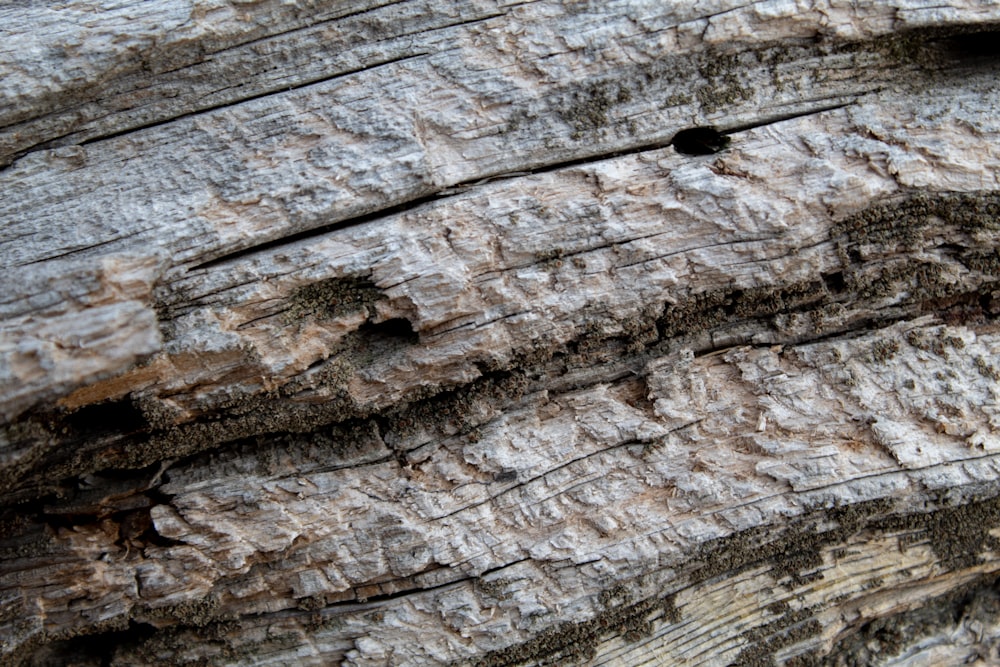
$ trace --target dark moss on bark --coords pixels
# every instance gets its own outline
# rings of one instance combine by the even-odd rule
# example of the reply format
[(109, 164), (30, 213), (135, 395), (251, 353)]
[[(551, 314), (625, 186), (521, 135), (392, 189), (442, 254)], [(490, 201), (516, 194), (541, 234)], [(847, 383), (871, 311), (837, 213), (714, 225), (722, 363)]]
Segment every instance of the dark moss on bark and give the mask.
[[(986, 274), (961, 288), (943, 276), (940, 264), (906, 255), (917, 248), (926, 256), (931, 239), (948, 235), (965, 243), (982, 257), (999, 250), (982, 242), (997, 243), (996, 230), (1000, 228), (1000, 193), (912, 193), (908, 197), (874, 205), (836, 224), (831, 237), (844, 264), (841, 270), (792, 283), (736, 287), (694, 294), (677, 302), (647, 305), (640, 317), (612, 327), (596, 321), (582, 327), (578, 338), (558, 345), (538, 341), (505, 364), (477, 362), (489, 378), (520, 377), (520, 388), (490, 389), (488, 403), (476, 398), (491, 379), (461, 387), (423, 387), (403, 404), (376, 408), (354, 404), (345, 390), (352, 378), (378, 364), (389, 364), (421, 340), (407, 320), (369, 321), (381, 292), (363, 278), (335, 279), (304, 287), (293, 296), (302, 317), (325, 317), (363, 311), (368, 322), (347, 336), (332, 356), (275, 390), (231, 398), (205, 410), (196, 422), (175, 426), (175, 415), (160, 409), (155, 397), (142, 397), (92, 409), (120, 411), (127, 418), (106, 420), (103, 432), (78, 413), (34, 413), (5, 428), (8, 438), (33, 453), (0, 475), (0, 489), (19, 487), (23, 498), (56, 492), (58, 480), (107, 468), (139, 468), (164, 459), (175, 459), (243, 440), (286, 433), (309, 434), (338, 423), (378, 416), (388, 441), (405, 450), (422, 431), (439, 434), (470, 433), (490, 416), (486, 403), (499, 409), (514, 402), (536, 382), (539, 388), (576, 368), (605, 364), (641, 369), (644, 356), (682, 345), (703, 352), (718, 341), (747, 342), (747, 332), (770, 337), (774, 343), (792, 343), (843, 331), (854, 313), (868, 313), (865, 326), (875, 326), (917, 314), (941, 313), (949, 323), (983, 320), (1000, 313), (992, 295), (1000, 283)], [(892, 352), (891, 343), (873, 350), (876, 359), (888, 360)], [(796, 318), (807, 324), (792, 326)]]
[(346, 277), (329, 279), (306, 285), (295, 291), (290, 298), (290, 306), (283, 316), (283, 321), (287, 324), (293, 324), (305, 317), (326, 318), (332, 319), (357, 312), (363, 312), (370, 318), (375, 303), (386, 296), (368, 278), (356, 277)]
[[(622, 582), (596, 595), (604, 610), (585, 623), (563, 623), (526, 642), (492, 652), (473, 664), (495, 667), (529, 664), (583, 664), (602, 641), (618, 635), (628, 642), (639, 642), (662, 633), (664, 626), (686, 622), (673, 603), (677, 591), (722, 577), (738, 577), (743, 572), (766, 565), (793, 589), (812, 584), (823, 576), (815, 571), (822, 564), (821, 549), (837, 555), (846, 551), (837, 549), (859, 534), (871, 539), (892, 535), (916, 534), (915, 540), (929, 542), (943, 570), (952, 571), (973, 567), (980, 561), (980, 554), (998, 548), (990, 532), (1000, 526), (1000, 496), (979, 497), (974, 489), (969, 496), (928, 498), (926, 511), (912, 514), (910, 506), (899, 506), (885, 499), (813, 511), (781, 527), (763, 526), (706, 543), (685, 567), (678, 570), (677, 587), (669, 594), (633, 602), (633, 587)], [(767, 608), (776, 618), (741, 634), (747, 644), (731, 663), (743, 667), (772, 667), (780, 650), (804, 642), (823, 631), (813, 608), (791, 606), (778, 600)], [(933, 600), (913, 618), (932, 629), (950, 622), (948, 600), (968, 600), (969, 588), (963, 586), (939, 599), (946, 602), (940, 609)], [(885, 635), (885, 625), (877, 620), (859, 630), (863, 638), (839, 642), (859, 655), (867, 649), (865, 632)], [(867, 664), (835, 662), (840, 646), (831, 655), (806, 654), (794, 658), (794, 665)], [(893, 642), (882, 636), (880, 646), (891, 652), (914, 637), (895, 634)], [(911, 628), (920, 624), (904, 615), (889, 625)], [(881, 587), (885, 583), (877, 581), (872, 584)]]
[[(955, 636), (959, 644), (962, 638), (957, 631), (961, 628), (972, 629), (993, 624), (1000, 611), (1000, 582), (992, 575), (981, 575), (943, 595), (927, 599), (924, 605), (917, 608), (888, 616), (867, 620), (841, 637), (827, 654), (809, 653), (796, 657), (789, 667), (849, 667), (874, 664), (897, 656), (923, 638), (947, 633)], [(968, 655), (974, 656), (979, 647), (969, 646)]]

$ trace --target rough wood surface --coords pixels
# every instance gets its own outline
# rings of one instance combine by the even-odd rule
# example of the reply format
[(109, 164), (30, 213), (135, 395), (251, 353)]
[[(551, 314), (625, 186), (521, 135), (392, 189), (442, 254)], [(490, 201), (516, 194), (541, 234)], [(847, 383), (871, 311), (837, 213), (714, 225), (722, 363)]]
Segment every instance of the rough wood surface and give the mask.
[[(1000, 78), (1000, 9), (990, 4), (742, 2), (363, 2), (209, 2), (10, 4), (0, 15), (0, 243), (0, 656), (16, 664), (452, 664), (940, 664), (1000, 660), (1000, 326)], [(715, 155), (685, 155), (670, 141), (680, 129), (713, 124), (730, 144)]]

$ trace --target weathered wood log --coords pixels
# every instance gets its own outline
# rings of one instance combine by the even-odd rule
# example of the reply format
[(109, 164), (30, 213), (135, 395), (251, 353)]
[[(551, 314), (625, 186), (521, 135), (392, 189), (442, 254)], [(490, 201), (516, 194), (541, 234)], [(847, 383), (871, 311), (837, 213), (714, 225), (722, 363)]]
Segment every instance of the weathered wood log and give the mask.
[(53, 8), (16, 4), (0, 10), (0, 281), (0, 655), (11, 664), (677, 664), (943, 664), (1000, 659), (1000, 405), (1000, 121), (1000, 9), (982, 2), (752, 3), (422, 1), (277, 3), (93, 3), (77, 0)]

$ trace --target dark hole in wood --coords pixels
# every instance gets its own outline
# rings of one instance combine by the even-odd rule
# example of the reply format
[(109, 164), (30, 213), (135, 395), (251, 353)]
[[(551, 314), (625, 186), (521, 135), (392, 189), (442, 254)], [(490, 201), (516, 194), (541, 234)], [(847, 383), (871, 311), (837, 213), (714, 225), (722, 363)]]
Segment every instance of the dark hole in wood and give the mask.
[(980, 295), (979, 300), (981, 310), (985, 313), (992, 316), (1000, 315), (1000, 300), (991, 294), (985, 293)]
[(739, 307), (743, 294), (743, 290), (739, 289), (735, 289), (729, 294), (722, 306), (725, 315), (731, 317), (735, 315)]
[(414, 343), (418, 341), (418, 335), (414, 331), (410, 322), (404, 318), (394, 318), (378, 323), (366, 323), (359, 328), (358, 332), (364, 335), (366, 339), (403, 341)]
[[(127, 628), (76, 637), (70, 639), (54, 641), (43, 647), (33, 655), (31, 661), (24, 664), (39, 665), (61, 665), (68, 664), (91, 665), (111, 665), (114, 661), (116, 653), (126, 653), (130, 649), (136, 649), (152, 638), (156, 633), (156, 628), (152, 625), (129, 619)], [(73, 660), (67, 662), (69, 655)]]
[(846, 287), (846, 281), (843, 272), (833, 272), (835, 273), (823, 274), (821, 276), (828, 291), (832, 293), (838, 293), (844, 291)]
[(126, 434), (144, 430), (150, 426), (140, 411), (130, 399), (123, 399), (83, 407), (67, 416), (64, 423), (80, 435), (87, 435), (105, 432), (113, 432)]
[(944, 41), (944, 47), (951, 56), (960, 59), (971, 59), (994, 58), (1000, 56), (1000, 31), (984, 31), (953, 36)]
[(730, 139), (712, 127), (696, 127), (679, 131), (670, 142), (678, 152), (686, 155), (709, 155), (721, 151), (729, 145)]

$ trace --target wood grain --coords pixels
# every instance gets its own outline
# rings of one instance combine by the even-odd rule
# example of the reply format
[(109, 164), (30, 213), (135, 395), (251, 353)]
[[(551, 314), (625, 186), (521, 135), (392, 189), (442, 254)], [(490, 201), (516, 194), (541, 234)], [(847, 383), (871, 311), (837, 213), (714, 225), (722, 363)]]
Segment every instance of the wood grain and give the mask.
[[(0, 48), (0, 263), (0, 653), (13, 664), (119, 664), (594, 664), (607, 665), (920, 664), (999, 659), (996, 631), (1000, 353), (1000, 175), (995, 8), (972, 2), (797, 6), (779, 1), (691, 3), (416, 2), (118, 3), (11, 6), (0, 11), (5, 37)], [(671, 143), (679, 130), (714, 125), (730, 142), (721, 152), (689, 156)]]

